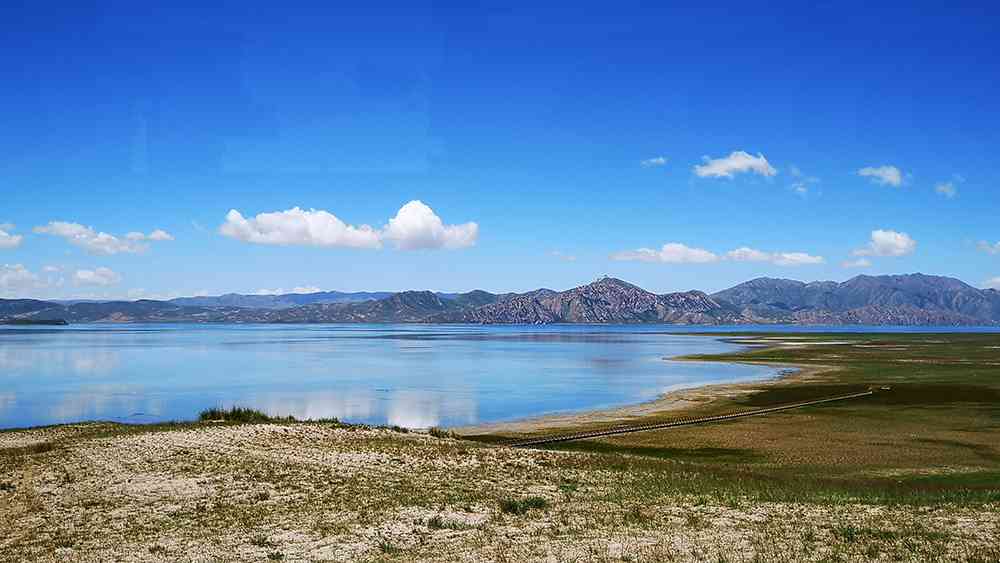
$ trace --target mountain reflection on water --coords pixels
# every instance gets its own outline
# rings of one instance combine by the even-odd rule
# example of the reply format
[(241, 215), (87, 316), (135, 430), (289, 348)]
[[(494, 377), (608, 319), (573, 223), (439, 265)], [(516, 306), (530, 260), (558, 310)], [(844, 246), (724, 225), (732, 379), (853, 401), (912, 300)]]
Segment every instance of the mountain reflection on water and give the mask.
[(555, 412), (609, 407), (649, 400), (670, 389), (701, 384), (769, 377), (776, 372), (768, 367), (667, 361), (665, 356), (730, 351), (737, 347), (713, 337), (674, 334), (660, 326), (579, 326), (347, 325), (91, 325), (59, 327), (0, 329), (0, 427), (19, 427), (96, 419), (135, 422), (194, 419), (203, 408), (236, 404), (303, 419), (335, 417), (345, 421), (411, 427), (452, 426), (521, 418)]

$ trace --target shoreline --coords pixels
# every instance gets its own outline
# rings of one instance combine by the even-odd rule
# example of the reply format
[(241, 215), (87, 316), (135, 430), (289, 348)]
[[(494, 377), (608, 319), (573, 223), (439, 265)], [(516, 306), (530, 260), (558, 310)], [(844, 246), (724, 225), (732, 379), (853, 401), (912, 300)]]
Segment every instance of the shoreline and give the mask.
[[(521, 435), (559, 430), (587, 425), (634, 422), (638, 419), (665, 414), (680, 414), (686, 410), (723, 399), (729, 399), (753, 393), (775, 385), (813, 381), (817, 375), (842, 369), (838, 366), (744, 361), (705, 360), (683, 355), (663, 359), (667, 361), (685, 361), (726, 364), (755, 365), (775, 368), (777, 372), (775, 376), (759, 380), (699, 385), (668, 391), (653, 399), (635, 404), (578, 411), (547, 414), (509, 421), (493, 422), (448, 428), (453, 432), (464, 437), (491, 435), (497, 436), (511, 434)], [(749, 347), (780, 349), (805, 344), (796, 342), (794, 335), (790, 338), (773, 339), (766, 336), (723, 336), (719, 340)]]

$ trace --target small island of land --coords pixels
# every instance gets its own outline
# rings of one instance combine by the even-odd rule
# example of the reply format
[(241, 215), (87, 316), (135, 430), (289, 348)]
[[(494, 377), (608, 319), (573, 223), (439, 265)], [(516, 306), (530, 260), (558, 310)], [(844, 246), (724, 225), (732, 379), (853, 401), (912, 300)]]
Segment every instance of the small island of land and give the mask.
[[(724, 336), (754, 347), (735, 353), (690, 359), (795, 366), (800, 370), (770, 381), (682, 390), (648, 405), (503, 425), (427, 433), (346, 425), (335, 421), (295, 422), (240, 411), (236, 422), (224, 411), (208, 413), (211, 422), (134, 426), (106, 423), (87, 423), (0, 432), (0, 560), (188, 560), (193, 559), (383, 561), (1000, 561), (1000, 334), (793, 334), (733, 333)], [(723, 423), (638, 433), (560, 444), (547, 449), (518, 449), (493, 445), (505, 440), (776, 405), (873, 388), (888, 389), (862, 399), (797, 409)]]

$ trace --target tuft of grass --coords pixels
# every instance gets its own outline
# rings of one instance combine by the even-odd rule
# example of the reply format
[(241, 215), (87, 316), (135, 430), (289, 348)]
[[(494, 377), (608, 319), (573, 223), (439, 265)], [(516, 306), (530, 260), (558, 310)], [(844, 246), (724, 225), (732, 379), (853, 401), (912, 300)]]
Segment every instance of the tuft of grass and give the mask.
[(454, 431), (440, 428), (438, 427), (432, 427), (428, 429), (428, 434), (434, 437), (439, 438), (444, 438), (457, 439), (458, 435)]
[(268, 552), (267, 556), (268, 560), (273, 561), (280, 561), (285, 559), (285, 555), (279, 551)]
[(385, 537), (379, 536), (377, 542), (377, 546), (380, 552), (386, 555), (395, 555), (400, 554), (402, 550)]
[(267, 548), (273, 548), (277, 547), (277, 544), (266, 537), (262, 535), (258, 535), (251, 538), (250, 543), (256, 547)]
[(246, 407), (234, 406), (227, 408), (215, 407), (201, 411), (199, 415), (199, 421), (220, 421), (250, 423), (275, 422), (296, 422), (295, 418), (291, 416), (283, 417), (274, 417), (258, 410)]
[(545, 498), (537, 496), (531, 496), (518, 499), (513, 499), (507, 498), (499, 500), (499, 507), (501, 512), (506, 514), (523, 515), (532, 509), (543, 509), (547, 508), (549, 503)]
[(462, 522), (446, 519), (439, 515), (435, 515), (427, 520), (426, 524), (429, 529), (436, 530), (441, 530), (445, 529), (452, 530), (464, 530), (476, 527)]

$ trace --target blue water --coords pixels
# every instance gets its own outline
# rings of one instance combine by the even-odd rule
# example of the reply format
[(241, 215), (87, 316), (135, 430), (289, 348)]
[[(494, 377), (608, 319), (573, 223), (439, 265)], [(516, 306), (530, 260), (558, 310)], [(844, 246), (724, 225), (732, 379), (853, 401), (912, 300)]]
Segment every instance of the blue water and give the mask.
[(664, 358), (685, 354), (726, 352), (739, 347), (711, 336), (685, 336), (676, 332), (727, 330), (722, 327), (551, 325), (547, 326), (363, 325), (93, 325), (62, 327), (0, 328), (0, 429), (99, 419), (134, 423), (192, 419), (203, 408), (236, 404), (254, 407), (276, 415), (293, 415), (300, 418), (336, 417), (346, 421), (411, 427), (454, 426), (521, 418), (549, 413), (609, 407), (642, 402), (679, 387), (773, 377), (776, 371), (768, 367), (668, 361)]

